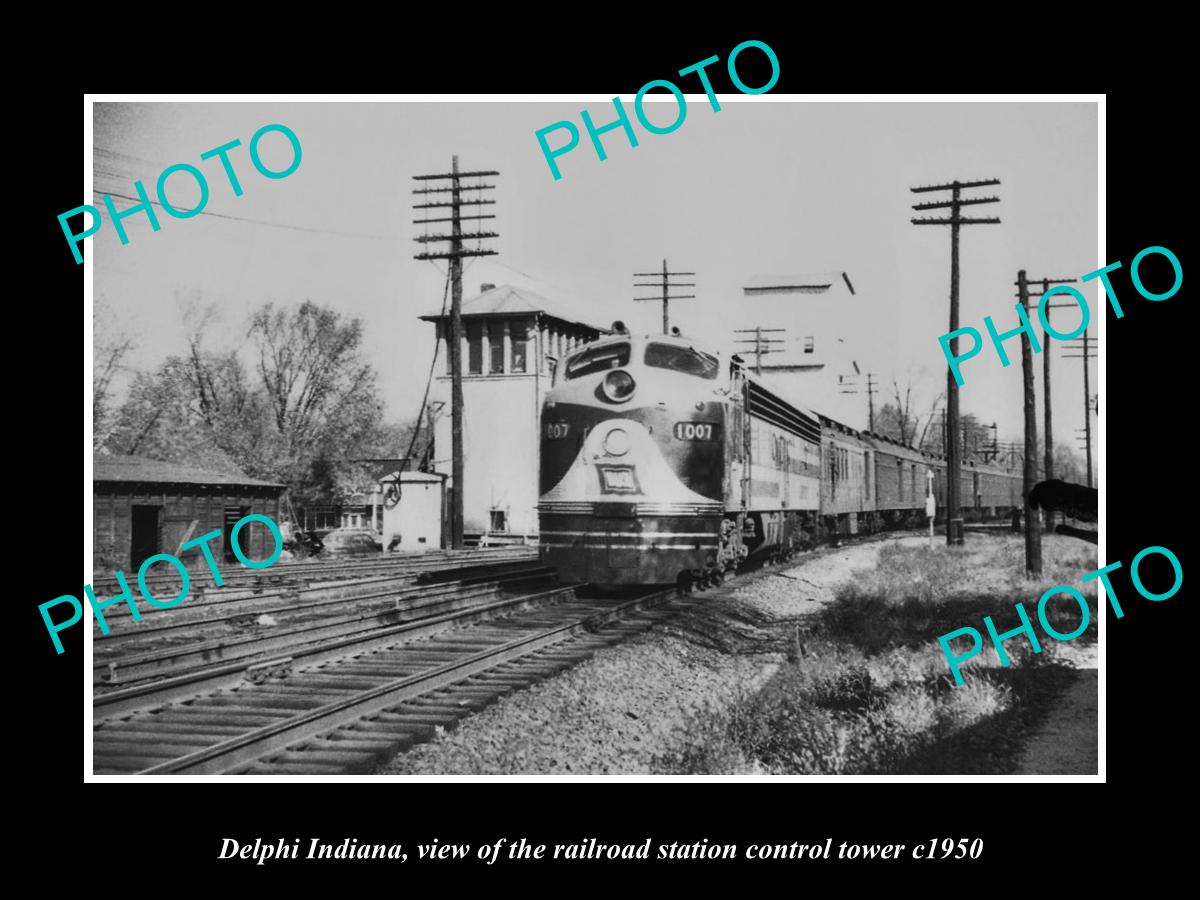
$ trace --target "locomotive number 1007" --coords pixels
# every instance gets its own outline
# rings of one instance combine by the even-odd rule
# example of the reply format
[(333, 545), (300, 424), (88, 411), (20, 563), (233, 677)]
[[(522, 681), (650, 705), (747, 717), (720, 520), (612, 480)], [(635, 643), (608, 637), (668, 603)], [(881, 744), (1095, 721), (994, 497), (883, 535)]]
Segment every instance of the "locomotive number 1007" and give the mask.
[(712, 440), (716, 437), (717, 430), (713, 423), (676, 422), (674, 426), (674, 437), (681, 440), (703, 441)]

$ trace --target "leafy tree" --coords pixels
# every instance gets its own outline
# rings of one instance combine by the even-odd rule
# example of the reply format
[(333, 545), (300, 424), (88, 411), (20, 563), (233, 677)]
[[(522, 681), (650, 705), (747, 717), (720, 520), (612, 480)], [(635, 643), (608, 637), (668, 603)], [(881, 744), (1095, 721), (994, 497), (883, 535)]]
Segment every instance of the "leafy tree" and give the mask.
[(399, 456), (407, 449), (408, 431), (400, 425), (384, 423), (375, 370), (361, 357), (362, 322), (308, 301), (295, 307), (263, 306), (251, 315), (248, 329), (254, 352), (250, 369), (235, 350), (213, 352), (205, 348), (206, 333), (214, 317), (212, 310), (189, 310), (184, 319), (189, 341), (186, 355), (169, 357), (156, 370), (136, 376), (110, 444), (112, 450), (224, 469), (237, 467), (251, 476), (289, 484), (298, 503), (336, 502), (360, 474), (351, 460), (364, 457)]
[(237, 459), (222, 445), (221, 434), (208, 423), (200, 412), (188, 376), (186, 361), (173, 356), (152, 372), (136, 374), (126, 400), (118, 412), (106, 448), (112, 451), (189, 464), (218, 471), (237, 471)]
[(1054, 474), (1056, 479), (1072, 483), (1083, 485), (1087, 484), (1086, 461), (1083, 454), (1068, 444), (1060, 443), (1055, 443), (1054, 450)]

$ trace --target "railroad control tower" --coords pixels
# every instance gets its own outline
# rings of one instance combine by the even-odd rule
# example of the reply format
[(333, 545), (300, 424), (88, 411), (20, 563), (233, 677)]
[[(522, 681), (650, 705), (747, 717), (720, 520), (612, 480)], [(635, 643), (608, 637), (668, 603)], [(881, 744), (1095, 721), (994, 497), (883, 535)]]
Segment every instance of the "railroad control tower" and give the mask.
[[(540, 407), (551, 382), (553, 363), (577, 347), (609, 332), (584, 322), (566, 301), (548, 299), (519, 286), (482, 284), (480, 294), (462, 302), (463, 340), (464, 531), (468, 536), (521, 537), (536, 535), (540, 441), (539, 428)], [(430, 405), (435, 412), (433, 469), (451, 475), (451, 380), (446, 342), (449, 331), (449, 314), (435, 311), (419, 317), (435, 324), (439, 358), (438, 373), (431, 388)]]

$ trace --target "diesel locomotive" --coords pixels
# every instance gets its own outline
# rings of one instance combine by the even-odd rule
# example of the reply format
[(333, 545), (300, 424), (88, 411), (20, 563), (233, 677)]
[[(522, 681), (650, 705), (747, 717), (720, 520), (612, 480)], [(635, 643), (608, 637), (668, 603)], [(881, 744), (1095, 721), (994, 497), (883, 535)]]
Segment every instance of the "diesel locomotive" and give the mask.
[[(542, 409), (539, 518), (542, 559), (567, 579), (607, 585), (672, 583), (707, 586), (751, 557), (784, 558), (831, 535), (870, 532), (900, 525), (923, 523), (928, 493), (944, 508), (945, 463), (940, 457), (846, 426), (783, 397), (777, 389), (751, 373), (737, 356), (728, 359), (681, 336), (632, 336), (617, 322), (613, 334), (579, 348), (559, 361)], [(1002, 514), (1021, 504), (1021, 482), (1017, 473), (976, 461), (962, 465), (963, 511), (983, 517)]]

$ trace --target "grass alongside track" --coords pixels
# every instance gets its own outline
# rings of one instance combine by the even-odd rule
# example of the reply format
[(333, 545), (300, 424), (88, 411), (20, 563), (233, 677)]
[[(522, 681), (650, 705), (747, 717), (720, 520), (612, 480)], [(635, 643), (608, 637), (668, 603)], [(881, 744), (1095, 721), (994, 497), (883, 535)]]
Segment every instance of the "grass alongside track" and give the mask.
[[(1055, 698), (1076, 678), (1069, 657), (1096, 638), (1096, 586), (1079, 584), (1082, 575), (1097, 568), (1094, 546), (1056, 535), (1045, 539), (1045, 577), (1035, 581), (1024, 578), (1023, 547), (1020, 536), (974, 539), (964, 548), (885, 545), (875, 569), (860, 571), (838, 591), (835, 601), (792, 625), (790, 658), (761, 690), (702, 713), (692, 721), (682, 748), (655, 759), (655, 772), (695, 774), (761, 773), (766, 774), (1001, 774), (1015, 772), (1026, 736), (1049, 714)], [(1092, 624), (1070, 646), (1047, 638), (1036, 623), (1037, 600), (1047, 588), (1059, 584), (1075, 586), (1088, 598)], [(984, 634), (984, 650), (962, 670), (967, 683), (956, 688), (936, 637), (968, 625)], [(1013, 604), (1023, 600), (1043, 648), (1035, 655), (1024, 635), (1005, 643), (1012, 665), (1000, 667), (981, 620), (991, 614), (1000, 633), (1020, 625)], [(1081, 619), (1077, 604), (1065, 596), (1049, 603), (1049, 622), (1061, 633), (1073, 632)]]

